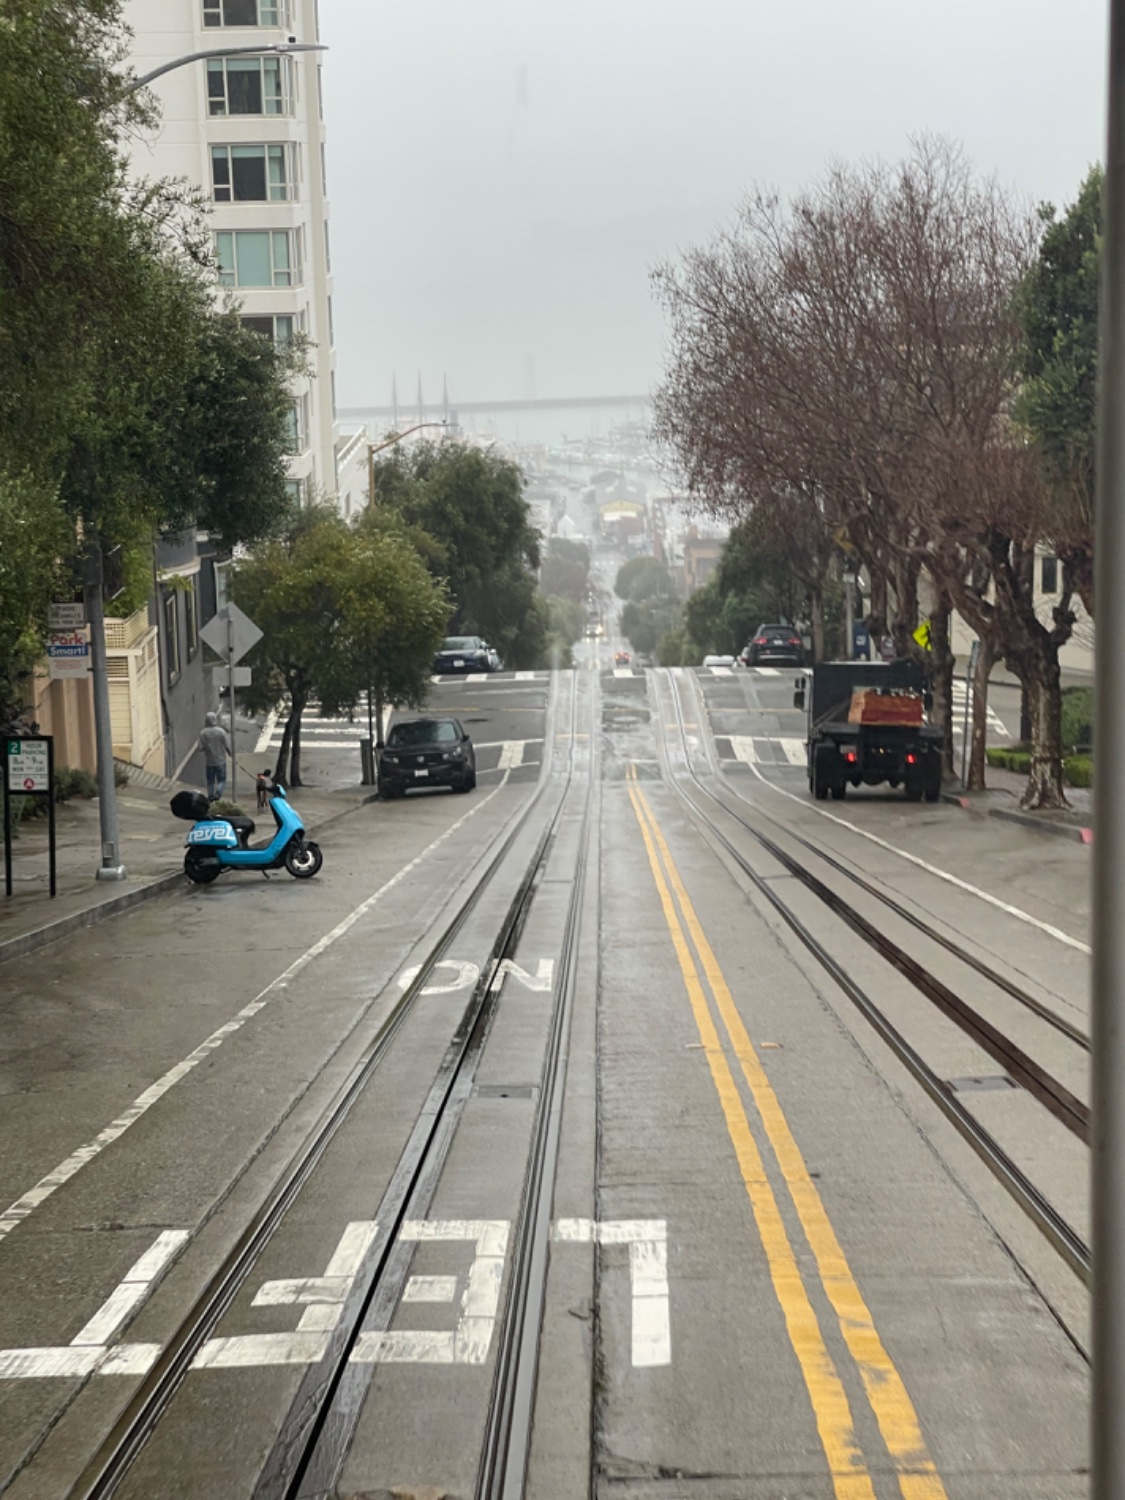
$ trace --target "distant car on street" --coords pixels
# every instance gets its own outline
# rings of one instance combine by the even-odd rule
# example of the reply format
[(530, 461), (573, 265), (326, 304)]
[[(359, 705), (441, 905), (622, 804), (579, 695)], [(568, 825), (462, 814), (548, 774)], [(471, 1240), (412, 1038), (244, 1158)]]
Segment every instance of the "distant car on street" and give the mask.
[(448, 716), (399, 721), (391, 727), (380, 762), (378, 778), (379, 793), (388, 800), (403, 796), (410, 788), (448, 786), (455, 792), (469, 792), (476, 784), (475, 753), (471, 738), (458, 719)]
[(704, 657), (702, 665), (704, 668), (715, 667), (733, 668), (736, 664), (736, 658), (731, 655), (711, 654)]
[(762, 665), (769, 663), (778, 663), (793, 666), (803, 665), (804, 653), (801, 638), (793, 626), (785, 623), (760, 624), (742, 654), (747, 666)]
[(445, 638), (433, 659), (432, 669), (435, 675), (452, 675), (478, 672), (485, 673), (500, 669), (492, 663), (500, 660), (483, 639), (478, 636), (456, 636)]
[(625, 667), (631, 665), (631, 656), (629, 652), (624, 650), (617, 650), (614, 656), (614, 663), (615, 667)]

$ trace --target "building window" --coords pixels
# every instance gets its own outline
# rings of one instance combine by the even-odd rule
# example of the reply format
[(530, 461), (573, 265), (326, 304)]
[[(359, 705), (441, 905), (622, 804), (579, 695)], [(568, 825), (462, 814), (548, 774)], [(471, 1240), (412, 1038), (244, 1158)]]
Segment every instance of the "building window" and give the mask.
[(327, 172), (326, 145), (322, 143), (320, 149), (322, 181), (322, 195), (327, 197), (328, 193), (327, 180)]
[(197, 593), (197, 576), (192, 576), (189, 581), (189, 587), (184, 595), (185, 609), (185, 638), (187, 659), (190, 663), (198, 652), (198, 616)]
[(1055, 595), (1058, 591), (1058, 557), (1042, 557), (1041, 562), (1041, 592), (1046, 595)]
[(179, 679), (181, 670), (180, 643), (175, 591), (167, 591), (164, 595), (163, 607), (164, 611), (165, 656), (166, 678), (169, 686), (174, 685)]
[(219, 231), (214, 238), (221, 285), (244, 287), (285, 287), (299, 285), (301, 281), (301, 267), (298, 239), (292, 231)]
[(240, 57), (209, 59), (207, 68), (209, 112), (212, 116), (288, 115), (292, 112), (293, 79), (292, 60), (287, 56), (269, 57)]
[(307, 487), (306, 480), (299, 478), (290, 478), (285, 481), (286, 490), (293, 505), (298, 508), (304, 505), (306, 501)]
[(325, 259), (326, 271), (331, 274), (331, 257), (329, 224), (325, 220), (324, 225)]
[(203, 0), (204, 26), (209, 27), (286, 26), (290, 24), (290, 9), (289, 0)]
[(336, 375), (334, 369), (331, 373), (332, 416), (335, 422), (337, 415)]
[(299, 454), (307, 449), (309, 442), (309, 421), (310, 407), (309, 396), (307, 392), (294, 400), (290, 408), (287, 421), (289, 452), (293, 454)]
[(248, 315), (241, 318), (242, 326), (280, 345), (290, 343), (300, 326), (299, 315), (286, 314), (284, 315)]
[(330, 295), (327, 299), (327, 305), (329, 336), (329, 342), (330, 348), (335, 346), (333, 299)]
[(290, 145), (225, 145), (211, 147), (213, 198), (215, 202), (246, 202), (291, 201), (297, 197), (297, 178), (295, 148)]
[(323, 80), (322, 65), (318, 65), (317, 71), (318, 111), (320, 120), (324, 120), (323, 85)]

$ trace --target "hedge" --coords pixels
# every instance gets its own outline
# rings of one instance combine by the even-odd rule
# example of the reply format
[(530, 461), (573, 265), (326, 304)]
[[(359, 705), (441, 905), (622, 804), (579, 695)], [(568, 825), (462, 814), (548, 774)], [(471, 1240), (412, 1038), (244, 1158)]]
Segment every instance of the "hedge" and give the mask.
[[(1031, 757), (1030, 752), (999, 747), (986, 747), (986, 759), (989, 766), (1025, 775), (1029, 773)], [(1089, 755), (1073, 755), (1063, 758), (1063, 769), (1066, 780), (1072, 787), (1088, 787), (1092, 785), (1093, 762)]]

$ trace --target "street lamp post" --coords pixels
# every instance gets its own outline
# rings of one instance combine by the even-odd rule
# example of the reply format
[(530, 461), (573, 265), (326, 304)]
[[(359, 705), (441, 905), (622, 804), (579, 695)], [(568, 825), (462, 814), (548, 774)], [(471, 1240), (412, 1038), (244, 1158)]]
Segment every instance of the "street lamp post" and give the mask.
[(293, 40), (282, 43), (215, 48), (199, 51), (179, 57), (131, 81), (125, 93), (133, 93), (146, 86), (162, 75), (192, 62), (214, 58), (247, 55), (276, 54), (280, 55), (328, 50), (326, 44), (312, 43), (299, 43)]
[(431, 428), (440, 428), (444, 430), (448, 425), (444, 418), (441, 422), (425, 422), (414, 425), (401, 433), (397, 433), (379, 444), (368, 444), (369, 507), (374, 507), (375, 493), (374, 455), (392, 446), (418, 431)]

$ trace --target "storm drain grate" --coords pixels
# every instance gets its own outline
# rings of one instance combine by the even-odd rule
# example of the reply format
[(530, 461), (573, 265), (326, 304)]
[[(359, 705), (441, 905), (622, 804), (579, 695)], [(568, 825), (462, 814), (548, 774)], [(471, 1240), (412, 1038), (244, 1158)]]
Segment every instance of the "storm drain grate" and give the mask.
[(534, 1099), (538, 1097), (539, 1088), (536, 1084), (478, 1084), (473, 1091), (474, 1096), (490, 1098), (507, 1098)]
[(1019, 1087), (1014, 1080), (1006, 1074), (998, 1075), (974, 1076), (950, 1079), (947, 1082), (949, 1088), (958, 1093), (972, 1092), (996, 1091)]

